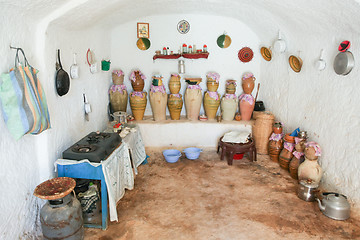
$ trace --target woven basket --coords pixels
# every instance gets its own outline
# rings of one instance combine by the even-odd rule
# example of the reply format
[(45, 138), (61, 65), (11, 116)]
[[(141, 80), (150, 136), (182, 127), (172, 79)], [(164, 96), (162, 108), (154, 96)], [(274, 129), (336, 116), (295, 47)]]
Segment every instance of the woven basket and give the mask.
[(50, 179), (40, 184), (36, 187), (34, 191), (34, 195), (39, 198), (49, 200), (53, 200), (62, 198), (66, 196), (70, 193), (72, 192), (76, 185), (76, 181), (74, 179), (67, 177), (58, 177), (56, 178)]
[(256, 115), (256, 119), (253, 128), (253, 136), (255, 140), (255, 146), (258, 154), (268, 154), (268, 146), (269, 138), (272, 132), (272, 128), (274, 121), (274, 116), (272, 113), (268, 112), (258, 112)]

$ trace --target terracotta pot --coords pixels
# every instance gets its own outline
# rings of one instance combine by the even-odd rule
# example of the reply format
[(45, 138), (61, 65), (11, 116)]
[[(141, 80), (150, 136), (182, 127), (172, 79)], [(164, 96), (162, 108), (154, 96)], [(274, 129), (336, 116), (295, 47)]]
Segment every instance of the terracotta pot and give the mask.
[(171, 94), (175, 94), (179, 93), (180, 89), (181, 89), (180, 76), (178, 75), (174, 76), (176, 75), (171, 75), (171, 77), (168, 85), (169, 87), (170, 92)]
[(241, 115), (238, 111), (235, 115), (235, 120), (237, 121), (241, 121)]
[(250, 104), (249, 102), (245, 101), (240, 101), (239, 106), (242, 119), (242, 120), (249, 121), (251, 118), (254, 108), (254, 104)]
[(226, 121), (232, 121), (234, 118), (237, 110), (238, 104), (238, 99), (226, 99), (224, 96), (221, 101), (221, 111), (222, 119)]
[(236, 85), (235, 87), (236, 80), (227, 80), (226, 83), (227, 81), (226, 88), (226, 93), (230, 94), (234, 94), (236, 91)]
[(284, 140), (290, 143), (295, 143), (295, 137), (294, 136), (290, 136), (289, 132), (288, 134), (285, 135)]
[(307, 159), (312, 160), (317, 160), (318, 158), (318, 156), (315, 156), (315, 149), (312, 147), (306, 147), (305, 150), (305, 155)]
[(281, 134), (282, 132), (282, 127), (273, 127), (273, 132), (276, 134)]
[(171, 119), (174, 120), (178, 120), (180, 119), (181, 109), (182, 111), (183, 102), (181, 94), (180, 93), (180, 98), (175, 96), (171, 94), (169, 94), (168, 97), (167, 105), (169, 110)]
[(152, 109), (153, 117), (154, 121), (159, 121), (166, 120), (166, 111), (167, 99), (167, 95), (166, 93), (156, 92), (150, 92), (149, 94), (150, 104)]
[(211, 97), (210, 97), (208, 92), (207, 91), (204, 95), (204, 107), (205, 113), (209, 120), (211, 119), (215, 119), (216, 118), (216, 114), (220, 104), (220, 98), (217, 99), (217, 100)]
[(185, 103), (186, 115), (188, 119), (193, 120), (198, 120), (198, 119), (200, 112), (201, 105), (202, 99), (202, 93), (200, 89), (186, 89), (184, 99), (185, 97)]
[(243, 92), (246, 94), (251, 94), (254, 88), (255, 84), (255, 78), (253, 77), (249, 77), (251, 78), (246, 78), (242, 80), (242, 84)]
[(134, 91), (140, 92), (143, 91), (144, 85), (144, 81), (141, 77), (139, 73), (139, 71), (135, 71), (135, 81), (132, 81), (131, 79), (131, 84)]
[(289, 168), (290, 176), (294, 179), (298, 179), (298, 170), (299, 166), (304, 160), (304, 158), (302, 157), (299, 159), (294, 156), (291, 160), (289, 164)]
[(124, 75), (119, 76), (116, 74), (112, 73), (112, 80), (114, 85), (122, 85), (124, 81)]
[(291, 152), (284, 148), (281, 152), (279, 156), (279, 163), (280, 167), (284, 169), (289, 170), (289, 164), (293, 156), (292, 152)]
[(109, 96), (110, 94), (110, 102), (113, 112), (122, 111), (122, 112), (126, 112), (127, 108), (128, 96), (128, 94), (126, 90), (121, 91), (123, 92), (114, 91), (116, 92), (110, 91)]
[(305, 157), (305, 161), (299, 165), (298, 172), (298, 179), (301, 180), (307, 180), (309, 179), (313, 180), (314, 183), (319, 184), (323, 173), (321, 166), (318, 164), (316, 160), (310, 160), (306, 158)]
[(133, 117), (134, 115), (135, 120), (142, 120), (143, 118), (146, 107), (147, 101), (147, 93), (145, 92), (143, 92), (143, 97), (135, 96), (130, 96), (130, 104), (132, 111)]
[(276, 141), (272, 140), (270, 140), (269, 143), (269, 150), (268, 148), (269, 155), (271, 160), (275, 162), (279, 162), (279, 157), (280, 153), (283, 148), (283, 140)]
[(219, 86), (219, 83), (215, 80), (211, 78), (207, 78), (207, 90), (212, 92), (216, 92)]

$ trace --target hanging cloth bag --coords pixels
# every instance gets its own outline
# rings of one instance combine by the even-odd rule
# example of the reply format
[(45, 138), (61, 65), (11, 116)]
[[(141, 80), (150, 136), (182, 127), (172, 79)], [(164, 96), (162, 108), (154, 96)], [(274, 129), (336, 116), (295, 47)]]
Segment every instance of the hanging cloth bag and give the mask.
[[(37, 76), (38, 71), (29, 64), (22, 49), (18, 47), (15, 59), (15, 68), (11, 69), (9, 73), (5, 73), (1, 75), (0, 84), (0, 100), (3, 117), (10, 132), (16, 140), (20, 138), (25, 134), (29, 133), (34, 134), (38, 134), (47, 129), (50, 128), (50, 119), (45, 94)], [(19, 56), (19, 52), (23, 55), (24, 61), (24, 66), (20, 63)]]

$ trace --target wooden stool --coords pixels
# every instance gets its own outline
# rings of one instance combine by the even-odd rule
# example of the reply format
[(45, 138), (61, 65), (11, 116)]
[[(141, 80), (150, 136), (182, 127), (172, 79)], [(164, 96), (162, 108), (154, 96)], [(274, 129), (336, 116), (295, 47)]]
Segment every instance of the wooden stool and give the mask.
[(225, 153), (226, 154), (228, 154), (228, 160), (227, 158), (228, 165), (232, 165), (233, 159), (234, 154), (248, 153), (251, 161), (256, 161), (256, 153), (255, 142), (253, 138), (250, 138), (248, 143), (238, 143), (224, 142), (222, 141), (223, 137), (221, 137), (218, 143), (217, 153), (219, 153), (219, 149), (221, 148), (222, 149), (221, 156), (220, 160), (224, 160)]

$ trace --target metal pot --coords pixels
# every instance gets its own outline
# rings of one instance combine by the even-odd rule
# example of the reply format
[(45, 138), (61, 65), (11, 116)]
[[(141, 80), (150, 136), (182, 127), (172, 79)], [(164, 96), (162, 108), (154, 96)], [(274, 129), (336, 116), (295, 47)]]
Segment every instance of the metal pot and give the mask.
[(333, 65), (335, 72), (339, 75), (346, 75), (350, 73), (354, 66), (354, 62), (355, 63), (353, 54), (349, 51), (344, 51), (346, 52), (341, 52), (336, 55), (334, 62), (334, 67)]
[(350, 216), (350, 205), (348, 201), (346, 196), (338, 193), (330, 192), (326, 192), (321, 194), (323, 198), (322, 200), (317, 199), (321, 212), (328, 217), (337, 220), (345, 220), (349, 218)]
[(299, 183), (298, 189), (297, 192), (298, 197), (303, 200), (308, 202), (315, 201), (316, 197), (316, 193), (318, 192), (318, 184), (314, 182), (311, 180), (301, 180)]
[(115, 112), (112, 114), (111, 115), (114, 119), (114, 121), (117, 121), (119, 123), (127, 123), (127, 113), (125, 112), (117, 111), (119, 112)]

